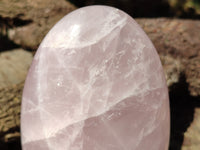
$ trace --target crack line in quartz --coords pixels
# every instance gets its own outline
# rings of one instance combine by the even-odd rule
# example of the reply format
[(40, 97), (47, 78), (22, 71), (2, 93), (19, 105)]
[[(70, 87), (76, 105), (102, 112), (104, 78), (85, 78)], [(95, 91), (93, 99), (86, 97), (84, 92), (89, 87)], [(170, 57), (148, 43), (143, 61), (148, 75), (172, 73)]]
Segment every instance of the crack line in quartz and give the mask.
[[(109, 132), (110, 130), (110, 132), (116, 140), (121, 146), (123, 149), (123, 150), (127, 150), (127, 149), (120, 140), (119, 136), (115, 133), (113, 129), (111, 128), (110, 127), (104, 120), (105, 119), (101, 119), (102, 122), (103, 120), (103, 122), (106, 127), (106, 129), (107, 127)], [(108, 110), (107, 111), (99, 115), (99, 116), (105, 114)], [(84, 119), (84, 121), (85, 121), (85, 120)]]

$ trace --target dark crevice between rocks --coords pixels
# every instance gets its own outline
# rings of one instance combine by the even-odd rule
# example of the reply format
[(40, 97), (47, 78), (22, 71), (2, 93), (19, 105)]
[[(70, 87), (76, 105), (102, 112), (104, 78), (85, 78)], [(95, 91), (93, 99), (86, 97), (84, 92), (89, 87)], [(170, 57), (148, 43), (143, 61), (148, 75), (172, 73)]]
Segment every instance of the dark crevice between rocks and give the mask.
[(190, 125), (193, 120), (194, 116), (194, 110), (195, 108), (200, 107), (200, 97), (192, 97), (189, 92), (188, 89), (188, 85), (186, 82), (186, 78), (184, 74), (183, 73), (180, 77), (179, 82), (171, 86), (170, 89), (169, 95), (170, 97), (170, 101), (171, 121), (171, 130), (170, 145), (169, 150), (181, 150), (181, 149), (183, 142), (184, 137), (184, 133)]
[(15, 27), (24, 26), (29, 24), (33, 22), (32, 20), (25, 20), (21, 19), (18, 17), (11, 18), (7, 17), (4, 17), (0, 16), (0, 26), (6, 26), (7, 28), (11, 28)]
[[(0, 150), (22, 150), (21, 144), (21, 140), (20, 137), (14, 137), (16, 138), (8, 139), (8, 142), (4, 142), (4, 139), (0, 139)], [(14, 128), (8, 131), (2, 135), (0, 135), (0, 137), (3, 137), (7, 134), (15, 133), (16, 131), (19, 132), (20, 132), (20, 131), (19, 127), (15, 127), (17, 128)]]
[(0, 34), (0, 52), (9, 50), (17, 48), (20, 48), (20, 46), (16, 44), (12, 41), (7, 38), (9, 37)]
[(32, 48), (20, 45), (19, 45), (15, 43), (6, 36), (8, 35), (4, 35), (0, 33), (0, 52), (8, 51), (14, 49), (18, 48), (22, 48), (27, 51), (32, 52), (34, 55), (35, 53), (37, 48), (34, 49)]
[(18, 138), (17, 138), (14, 140), (7, 143), (5, 143), (1, 141), (0, 142), (0, 150), (22, 150), (21, 145), (20, 137)]
[(27, 25), (33, 22), (31, 21), (33, 20), (23, 20), (19, 18), (18, 18), (20, 15), (19, 16), (14, 18), (12, 18), (4, 17), (0, 16), (0, 52), (9, 50), (17, 48), (19, 48), (22, 46), (18, 45), (9, 39), (7, 33), (8, 35), (8, 29), (9, 29), (13, 28)]

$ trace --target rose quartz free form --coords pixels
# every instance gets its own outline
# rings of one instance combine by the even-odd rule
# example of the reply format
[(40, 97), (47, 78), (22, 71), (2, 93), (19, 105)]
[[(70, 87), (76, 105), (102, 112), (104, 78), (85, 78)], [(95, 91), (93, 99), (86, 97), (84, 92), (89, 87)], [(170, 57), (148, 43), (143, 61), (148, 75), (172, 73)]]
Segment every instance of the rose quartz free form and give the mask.
[(143, 31), (133, 19), (125, 13), (115, 8), (103, 6), (92, 6), (79, 9), (67, 15), (54, 26), (43, 40), (35, 56), (27, 77), (23, 94), (21, 124), (22, 142), (23, 150), (167, 150), (169, 139), (169, 106), (168, 93), (162, 68), (157, 52), (151, 42)]

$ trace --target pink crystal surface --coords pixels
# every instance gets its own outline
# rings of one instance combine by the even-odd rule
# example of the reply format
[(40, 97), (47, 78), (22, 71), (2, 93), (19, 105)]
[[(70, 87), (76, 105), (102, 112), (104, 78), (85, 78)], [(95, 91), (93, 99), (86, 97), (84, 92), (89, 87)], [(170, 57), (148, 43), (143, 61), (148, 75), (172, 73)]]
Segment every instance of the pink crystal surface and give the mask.
[(23, 96), (21, 118), (21, 133), (23, 150), (167, 150), (169, 139), (169, 103), (167, 87), (161, 63), (158, 55), (152, 43), (140, 27), (132, 18), (122, 11), (115, 8), (104, 6), (92, 6), (79, 9), (67, 15), (54, 26), (43, 40), (34, 58), (26, 80)]

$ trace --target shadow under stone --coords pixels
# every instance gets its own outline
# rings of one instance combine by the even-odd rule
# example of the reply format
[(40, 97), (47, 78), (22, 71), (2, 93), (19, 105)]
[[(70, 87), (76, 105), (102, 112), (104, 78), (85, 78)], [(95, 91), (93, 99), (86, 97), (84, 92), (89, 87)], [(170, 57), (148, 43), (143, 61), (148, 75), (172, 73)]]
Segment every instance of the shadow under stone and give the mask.
[(188, 89), (188, 85), (186, 82), (185, 76), (183, 75), (182, 74), (179, 83), (175, 84), (171, 87), (169, 88), (171, 89), (169, 93), (170, 101), (171, 121), (171, 130), (170, 145), (169, 150), (181, 150), (181, 149), (183, 142), (184, 137), (184, 133), (190, 125), (193, 120), (194, 114), (194, 109), (198, 107), (200, 107), (200, 98), (198, 97), (194, 97), (190, 96)]

